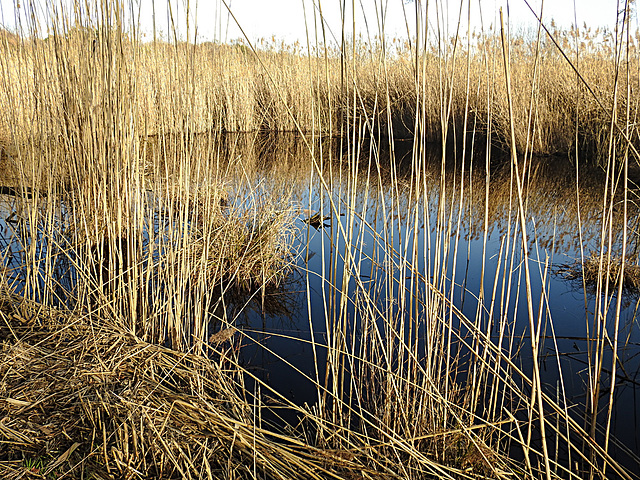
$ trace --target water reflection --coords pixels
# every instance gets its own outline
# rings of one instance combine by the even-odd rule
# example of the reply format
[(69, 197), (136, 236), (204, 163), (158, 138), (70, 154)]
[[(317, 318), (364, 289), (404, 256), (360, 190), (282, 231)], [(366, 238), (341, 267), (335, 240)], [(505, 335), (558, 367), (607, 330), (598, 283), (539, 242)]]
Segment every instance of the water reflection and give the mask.
[[(405, 372), (398, 376), (418, 385), (425, 378), (441, 380), (462, 399), (473, 382), (501, 382), (506, 376), (529, 391), (516, 369), (531, 372), (530, 335), (513, 173), (508, 161), (493, 152), (467, 153), (465, 158), (451, 158), (436, 146), (417, 150), (409, 140), (383, 146), (366, 140), (356, 144), (333, 139), (309, 139), (284, 135), (229, 135), (222, 137), (150, 138), (141, 143), (145, 163), (163, 172), (154, 178), (194, 177), (198, 193), (219, 182), (229, 186), (222, 204), (217, 196), (215, 209), (224, 208), (223, 216), (249, 224), (252, 209), (268, 198), (295, 205), (295, 266), (277, 284), (243, 283), (226, 276), (193, 272), (193, 282), (174, 304), (164, 298), (176, 294), (171, 285), (176, 263), (164, 261), (166, 251), (179, 241), (168, 226), (180, 221), (165, 211), (167, 186), (147, 188), (145, 205), (152, 213), (136, 250), (137, 265), (152, 272), (136, 289), (181, 321), (206, 328), (180, 331), (181, 339), (170, 339), (170, 330), (144, 333), (154, 339), (176, 343), (195, 337), (208, 338), (232, 326), (240, 331), (240, 356), (249, 373), (293, 404), (312, 406), (334, 401), (339, 408), (365, 411), (358, 421), (409, 414), (405, 412), (386, 412), (379, 399), (390, 385), (380, 367), (393, 372), (435, 366), (433, 371)], [(616, 205), (605, 209), (604, 172), (557, 159), (529, 159), (523, 184), (531, 254), (530, 263), (534, 310), (540, 334), (540, 360), (545, 394), (570, 409), (578, 422), (588, 409), (588, 365), (593, 364), (593, 328), (598, 298), (593, 293), (557, 274), (557, 268), (600, 250), (604, 221), (611, 221), (612, 253), (622, 250), (624, 211)], [(639, 451), (639, 410), (636, 398), (640, 360), (637, 295), (624, 295), (620, 317), (613, 433), (628, 449)], [(77, 297), (73, 255), (67, 252), (64, 234), (56, 244), (62, 250), (52, 270), (45, 266), (39, 280), (46, 284), (54, 274), (58, 298)], [(19, 259), (30, 237), (5, 220), (18, 208), (14, 200), (0, 195), (7, 203), (2, 211), (4, 266), (10, 268), (28, 263)], [(485, 333), (495, 346), (481, 355), (496, 357), (502, 372), (482, 371), (476, 332)], [(627, 223), (631, 233), (626, 252), (638, 252), (638, 207), (629, 203)], [(484, 419), (491, 407), (498, 419), (503, 414), (487, 392), (487, 398), (471, 398)], [(606, 298), (607, 331), (612, 339), (616, 297)], [(173, 162), (186, 147), (194, 158), (193, 172), (184, 173), (185, 162)], [(446, 357), (434, 361), (434, 343), (449, 335), (449, 343), (437, 351)], [(602, 378), (601, 405), (607, 405), (610, 379)], [(14, 285), (30, 282), (18, 269), (11, 280)], [(295, 425), (297, 412), (282, 410), (281, 417)], [(249, 392), (260, 388), (251, 378), (246, 379)], [(611, 358), (611, 342), (599, 354)], [(358, 352), (336, 359), (334, 352)], [(343, 404), (326, 393), (338, 391)], [(195, 204), (189, 211), (209, 211)], [(611, 376), (611, 364), (602, 371)], [(620, 448), (613, 455), (626, 457)], [(210, 231), (198, 233), (205, 240)]]
[[(299, 271), (306, 277), (300, 286), (298, 306), (285, 324), (263, 315), (250, 318), (248, 332), (255, 336), (247, 355), (247, 363), (257, 365), (265, 382), (296, 404), (317, 404), (321, 399), (314, 385), (339, 382), (356, 384), (379, 375), (354, 361), (348, 373), (332, 371), (323, 348), (312, 348), (310, 341), (331, 347), (336, 340), (332, 333), (340, 322), (348, 324), (349, 337), (342, 340), (357, 352), (373, 330), (396, 339), (397, 354), (380, 352), (379, 359), (394, 368), (403, 368), (402, 345), (416, 338), (417, 354), (428, 365), (428, 324), (413, 326), (402, 321), (407, 314), (424, 318), (436, 309), (446, 316), (448, 309), (434, 300), (433, 288), (438, 290), (452, 305), (494, 339), (495, 344), (525, 372), (531, 370), (530, 334), (522, 271), (514, 180), (508, 162), (493, 153), (487, 170), (485, 154), (465, 159), (465, 169), (460, 169), (461, 159), (443, 158), (441, 150), (434, 146), (425, 159), (417, 158), (410, 142), (397, 142), (393, 150), (363, 141), (356, 154), (335, 141), (308, 143), (294, 137), (289, 142), (268, 137), (226, 139), (224, 163), (231, 178), (237, 177), (231, 158), (244, 158), (253, 166), (247, 183), (274, 192), (293, 192), (293, 200), (300, 205)], [(541, 329), (540, 364), (546, 393), (562, 405), (574, 406), (576, 421), (584, 422), (579, 412), (588, 410), (587, 390), (590, 340), (596, 300), (593, 292), (584, 290), (557, 273), (556, 265), (571, 263), (600, 249), (603, 220), (611, 216), (613, 252), (621, 251), (623, 213), (617, 205), (612, 209), (604, 208), (604, 172), (554, 158), (529, 159), (524, 185), (531, 252), (532, 289), (536, 303), (534, 310)], [(637, 430), (640, 412), (635, 396), (640, 362), (640, 336), (637, 322), (638, 295), (625, 294), (621, 311), (612, 433), (633, 450), (639, 446)], [(466, 364), (474, 347), (463, 342), (471, 327), (452, 318), (458, 339), (452, 343), (451, 365), (458, 385), (471, 381)], [(363, 298), (371, 299), (383, 317), (396, 319), (394, 332), (361, 309)], [(633, 233), (639, 217), (636, 206), (629, 205), (628, 227)], [(606, 312), (609, 335), (613, 336), (614, 295)], [(309, 223), (310, 213), (331, 220), (324, 226)], [(638, 235), (630, 235), (627, 251), (636, 252)], [(602, 406), (608, 404), (607, 388), (600, 389)], [(244, 188), (239, 184), (235, 194), (242, 198)], [(610, 345), (601, 354), (611, 357)], [(615, 449), (614, 456), (622, 458), (626, 455)], [(376, 404), (375, 393), (368, 400)]]

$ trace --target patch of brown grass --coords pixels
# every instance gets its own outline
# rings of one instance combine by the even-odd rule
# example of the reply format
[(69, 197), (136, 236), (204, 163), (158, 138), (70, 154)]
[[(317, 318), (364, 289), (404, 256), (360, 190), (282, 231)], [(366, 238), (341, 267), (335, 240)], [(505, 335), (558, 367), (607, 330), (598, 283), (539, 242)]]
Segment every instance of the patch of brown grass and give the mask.
[(362, 467), (345, 457), (324, 455), (301, 439), (283, 434), (273, 435), (266, 424), (262, 424), (243, 395), (243, 384), (226, 339), (209, 357), (179, 352), (145, 342), (111, 325), (32, 304), (4, 292), (0, 317), (0, 335), (2, 351), (0, 393), (0, 471), (8, 478), (35, 478), (39, 475), (53, 473), (71, 478), (178, 478), (186, 479), (255, 478), (255, 474), (269, 478), (335, 478), (341, 470), (361, 471)]
[(590, 287), (596, 287), (601, 278), (603, 286), (608, 283), (610, 290), (616, 289), (619, 283), (621, 274), (623, 276), (622, 281), (623, 290), (628, 293), (636, 293), (640, 292), (640, 266), (628, 259), (612, 256), (608, 260), (606, 254), (601, 262), (599, 254), (592, 252), (589, 257), (585, 259), (584, 263), (577, 262), (572, 265), (561, 265), (558, 270), (558, 273), (568, 280), (579, 280), (584, 279), (585, 284)]

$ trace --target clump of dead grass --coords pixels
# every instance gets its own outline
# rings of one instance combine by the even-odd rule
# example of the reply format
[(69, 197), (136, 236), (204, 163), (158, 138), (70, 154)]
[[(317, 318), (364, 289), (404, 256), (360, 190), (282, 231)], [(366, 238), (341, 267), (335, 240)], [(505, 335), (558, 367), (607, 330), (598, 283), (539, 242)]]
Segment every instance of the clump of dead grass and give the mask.
[(588, 287), (595, 288), (602, 278), (602, 285), (608, 285), (610, 290), (616, 289), (622, 276), (622, 285), (624, 293), (636, 293), (640, 292), (640, 266), (636, 263), (632, 263), (631, 259), (624, 259), (619, 256), (610, 256), (604, 255), (602, 259), (598, 253), (593, 252), (582, 262), (578, 261), (571, 265), (567, 264), (559, 266), (558, 273), (568, 280), (583, 280)]
[(298, 438), (270, 432), (267, 425), (260, 422), (245, 394), (242, 376), (234, 365), (232, 350), (227, 348), (232, 338), (225, 338), (209, 356), (191, 355), (144, 342), (112, 325), (102, 325), (86, 316), (77, 316), (40, 305), (26, 303), (22, 298), (3, 292), (0, 312), (2, 360), (0, 364), (0, 408), (2, 419), (0, 426), (0, 470), (6, 478), (41, 478), (52, 473), (70, 478), (256, 478), (337, 478), (339, 471), (362, 469), (352, 461), (338, 456), (324, 455)]
[(294, 243), (297, 233), (295, 225), (295, 210), (291, 204), (266, 197), (256, 198), (250, 201), (246, 199), (239, 205), (230, 205), (226, 195), (218, 195), (206, 201), (214, 207), (187, 209), (189, 240), (187, 247), (191, 265), (198, 265), (197, 276), (233, 284), (241, 288), (250, 289), (256, 286), (266, 287), (280, 285), (290, 273), (295, 255)]

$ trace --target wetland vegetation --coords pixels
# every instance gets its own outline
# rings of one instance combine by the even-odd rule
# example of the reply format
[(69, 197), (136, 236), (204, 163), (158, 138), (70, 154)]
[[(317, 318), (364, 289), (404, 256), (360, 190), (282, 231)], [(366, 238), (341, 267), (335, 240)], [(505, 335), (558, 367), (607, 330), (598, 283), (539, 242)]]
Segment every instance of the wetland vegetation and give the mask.
[(128, 4), (103, 0), (93, 5), (77, 2), (72, 15), (48, 1), (44, 19), (29, 1), (21, 7), (29, 12), (18, 32), (0, 31), (0, 83), (0, 472), (4, 478), (363, 478), (638, 478), (640, 409), (636, 397), (640, 371), (638, 186), (640, 167), (637, 116), (640, 61), (627, 7), (611, 31), (545, 29), (509, 36), (499, 27), (442, 40), (423, 17), (418, 37), (405, 40), (348, 38), (337, 48), (328, 40), (308, 46), (221, 44), (143, 38)]

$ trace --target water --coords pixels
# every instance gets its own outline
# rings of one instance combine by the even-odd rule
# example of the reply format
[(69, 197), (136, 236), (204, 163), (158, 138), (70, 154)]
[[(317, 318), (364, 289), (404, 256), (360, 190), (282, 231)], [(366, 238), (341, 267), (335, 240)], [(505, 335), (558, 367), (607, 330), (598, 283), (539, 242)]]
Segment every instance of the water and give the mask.
[[(357, 151), (335, 142), (316, 143), (316, 167), (300, 137), (273, 138), (241, 136), (227, 138), (221, 148), (207, 149), (212, 175), (231, 185), (231, 202), (241, 211), (262, 195), (280, 197), (297, 208), (296, 265), (282, 286), (229, 299), (223, 316), (242, 331), (241, 361), (248, 371), (247, 389), (309, 409), (326, 400), (319, 386), (336, 389), (341, 382), (347, 405), (355, 406), (352, 393), (366, 383), (362, 375), (380, 375), (361, 361), (365, 354), (397, 370), (413, 364), (421, 368), (429, 363), (435, 333), (454, 332), (448, 350), (457, 373), (451, 377), (451, 385), (465, 385), (474, 375), (468, 361), (474, 346), (465, 343), (475, 327), (487, 334), (495, 346), (531, 379), (533, 368), (516, 190), (508, 160), (492, 154), (488, 178), (484, 153), (455, 159), (430, 146), (422, 159), (410, 142), (397, 142), (393, 151), (364, 140)], [(593, 334), (595, 309), (600, 307), (593, 288), (583, 289), (581, 280), (568, 280), (561, 269), (601, 249), (604, 174), (598, 168), (581, 167), (577, 182), (575, 168), (568, 160), (532, 159), (524, 186), (534, 320), (540, 330), (539, 361), (543, 391), (559, 404), (573, 406), (573, 418), (583, 425), (581, 412), (588, 411), (588, 351)], [(640, 367), (640, 328), (637, 317), (638, 295), (632, 291), (622, 295), (618, 337), (619, 347), (611, 433), (631, 452), (640, 451), (640, 407), (637, 397)], [(3, 195), (0, 225), (5, 267), (18, 266), (22, 246), (16, 225), (6, 220), (17, 209), (15, 199)], [(605, 345), (599, 417), (605, 419), (611, 368), (611, 345)], [(619, 252), (622, 244), (622, 212), (618, 206), (612, 213), (612, 252)], [(637, 263), (637, 208), (630, 204), (628, 224), (631, 229), (627, 248)], [(613, 343), (616, 295), (606, 311), (606, 330)], [(300, 419), (298, 410), (278, 409), (281, 420), (295, 426)], [(636, 465), (622, 449), (611, 446), (612, 455), (628, 465)], [(327, 220), (313, 226), (304, 220), (318, 211)], [(329, 347), (342, 351), (342, 371), (335, 370), (335, 355)], [(19, 271), (10, 274), (18, 289), (22, 278)], [(525, 392), (529, 390), (522, 379), (513, 378)], [(156, 236), (161, 222), (153, 223)]]
[[(429, 297), (420, 278), (430, 278), (468, 319), (479, 318), (482, 328), (529, 377), (532, 373), (529, 320), (519, 232), (515, 188), (508, 165), (497, 160), (490, 170), (489, 203), (485, 210), (485, 165), (467, 165), (463, 173), (449, 158), (443, 169), (439, 150), (427, 160), (427, 188), (419, 198), (412, 198), (411, 145), (396, 149), (396, 172), (390, 171), (387, 157), (383, 181), (364, 167), (352, 187), (345, 186), (349, 173), (338, 168), (332, 172), (330, 194), (337, 211), (331, 211), (328, 193), (317, 179), (309, 186), (310, 173), (302, 176), (297, 187), (299, 203), (314, 212), (322, 210), (332, 217), (325, 227), (314, 229), (298, 218), (300, 259), (287, 294), (293, 295), (295, 307), (289, 316), (251, 315), (244, 330), (252, 336), (243, 349), (248, 363), (269, 386), (297, 405), (317, 405), (318, 392), (313, 383), (324, 385), (326, 374), (326, 349), (310, 347), (311, 338), (320, 346), (336, 340), (331, 333), (333, 320), (347, 319), (356, 346), (365, 323), (355, 297), (367, 291), (375, 292), (375, 305), (395, 319), (411, 308), (409, 300), (400, 301), (402, 286), (414, 286), (417, 297)], [(560, 405), (576, 405), (574, 419), (584, 424), (578, 411), (587, 409), (589, 332), (594, 333), (595, 289), (588, 285), (586, 295), (580, 280), (568, 280), (561, 269), (600, 249), (604, 176), (599, 168), (580, 168), (579, 198), (576, 194), (575, 166), (562, 159), (534, 159), (525, 186), (534, 319), (541, 330), (539, 350), (541, 377), (545, 393)], [(638, 295), (633, 292), (623, 294), (618, 337), (619, 346), (611, 434), (633, 452), (640, 450), (640, 405), (636, 396), (640, 369), (640, 330), (637, 317)], [(599, 407), (601, 421), (606, 415), (611, 367), (611, 346), (604, 345), (605, 365)], [(613, 343), (616, 295), (612, 296), (606, 315), (608, 336)], [(621, 249), (622, 218), (614, 218), (612, 251)], [(615, 459), (636, 464), (618, 449), (610, 448)], [(346, 260), (350, 263), (348, 287), (341, 289)], [(638, 209), (630, 208), (628, 224), (632, 227), (638, 217)], [(424, 324), (417, 333), (419, 349), (424, 348)], [(637, 239), (630, 236), (627, 252), (635, 251)], [(349, 248), (344, 240), (344, 232), (354, 232)], [(342, 290), (347, 294), (346, 311), (341, 311)], [(272, 174), (268, 168), (261, 173), (267, 185)], [(462, 358), (466, 354), (461, 342), (455, 342)], [(456, 381), (465, 382), (466, 374), (461, 370)], [(462, 181), (465, 193), (461, 204), (459, 192)], [(459, 332), (468, 331), (465, 326), (458, 325)], [(390, 246), (396, 254), (389, 259)], [(435, 272), (447, 272), (441, 279)], [(485, 215), (488, 221), (484, 235)]]

